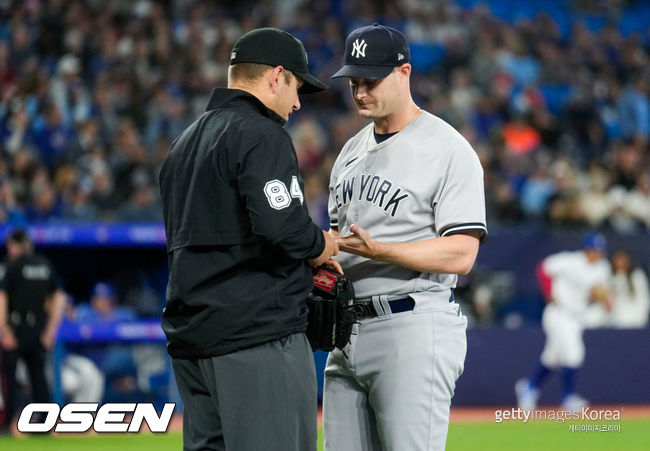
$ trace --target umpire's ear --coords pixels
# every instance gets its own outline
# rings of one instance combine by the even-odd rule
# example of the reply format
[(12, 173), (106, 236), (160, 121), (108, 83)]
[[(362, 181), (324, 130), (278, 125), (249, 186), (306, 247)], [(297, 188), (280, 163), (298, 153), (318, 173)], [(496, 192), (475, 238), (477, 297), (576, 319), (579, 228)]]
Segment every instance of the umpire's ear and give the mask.
[(280, 89), (281, 83), (285, 83), (284, 79), (285, 73), (284, 75), (285, 69), (281, 66), (276, 66), (266, 73), (266, 79), (269, 87), (274, 95), (277, 94), (279, 87)]

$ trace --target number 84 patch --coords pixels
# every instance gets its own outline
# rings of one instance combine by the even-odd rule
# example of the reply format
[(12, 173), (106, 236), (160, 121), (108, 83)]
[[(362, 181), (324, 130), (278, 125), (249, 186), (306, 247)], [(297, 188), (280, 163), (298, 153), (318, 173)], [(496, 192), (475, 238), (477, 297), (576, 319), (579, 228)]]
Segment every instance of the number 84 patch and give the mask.
[(271, 207), (277, 210), (283, 209), (287, 207), (291, 204), (292, 198), (298, 198), (302, 206), (304, 200), (304, 196), (296, 176), (292, 176), (292, 182), (291, 180), (290, 190), (288, 190), (286, 186), (282, 181), (275, 179), (267, 182), (264, 187), (264, 192)]

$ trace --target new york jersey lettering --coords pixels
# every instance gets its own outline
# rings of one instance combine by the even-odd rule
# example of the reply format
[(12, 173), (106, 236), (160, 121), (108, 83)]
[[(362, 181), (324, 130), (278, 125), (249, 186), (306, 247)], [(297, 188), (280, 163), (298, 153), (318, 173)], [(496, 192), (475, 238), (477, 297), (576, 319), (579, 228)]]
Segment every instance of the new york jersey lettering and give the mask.
[(410, 196), (407, 192), (389, 180), (373, 174), (361, 174), (360, 179), (355, 176), (344, 180), (340, 183), (336, 185), (334, 195), (338, 208), (350, 203), (353, 199), (360, 202), (369, 203), (381, 209), (393, 217), (398, 213), (399, 206), (402, 201)]

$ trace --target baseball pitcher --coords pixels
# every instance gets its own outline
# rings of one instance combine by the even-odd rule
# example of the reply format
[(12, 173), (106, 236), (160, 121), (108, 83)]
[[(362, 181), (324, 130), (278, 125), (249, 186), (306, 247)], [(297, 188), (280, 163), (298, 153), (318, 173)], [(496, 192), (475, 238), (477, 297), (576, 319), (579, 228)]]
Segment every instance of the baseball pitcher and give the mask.
[(345, 144), (331, 173), (329, 208), (332, 232), (336, 234), (340, 252), (338, 260), (355, 286), (355, 309), (360, 318), (353, 331), (350, 344), (342, 350), (335, 349), (330, 353), (325, 371), (324, 402), (325, 449), (333, 451), (364, 450), (443, 450), (446, 442), (450, 404), (456, 381), (462, 372), (466, 351), (466, 320), (452, 294), (458, 275), (468, 273), (473, 265), (480, 245), (487, 238), (482, 169), (476, 154), (467, 141), (447, 123), (417, 106), (411, 96), (409, 82), (411, 70), (407, 40), (400, 31), (375, 24), (353, 31), (346, 39), (344, 65), (333, 77), (348, 77), (351, 93), (360, 115), (373, 121)]

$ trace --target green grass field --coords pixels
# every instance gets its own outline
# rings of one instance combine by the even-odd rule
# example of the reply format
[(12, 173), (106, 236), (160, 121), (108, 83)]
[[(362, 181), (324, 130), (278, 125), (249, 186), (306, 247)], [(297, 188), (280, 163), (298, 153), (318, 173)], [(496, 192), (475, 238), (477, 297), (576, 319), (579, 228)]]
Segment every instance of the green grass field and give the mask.
[[(522, 451), (534, 450), (553, 451), (610, 451), (614, 450), (637, 451), (650, 451), (650, 419), (635, 418), (622, 420), (611, 424), (620, 424), (621, 432), (573, 432), (569, 430), (569, 423), (559, 424), (550, 421), (524, 422), (505, 422), (498, 424), (491, 422), (478, 422), (454, 423), (450, 427), (446, 450), (499, 451), (511, 450)], [(154, 451), (182, 450), (182, 436), (180, 432), (173, 432), (166, 434), (112, 435), (54, 436), (37, 436), (22, 438), (0, 437), (0, 450), (15, 451), (57, 451), (61, 450), (140, 451), (156, 450)], [(322, 449), (322, 440), (319, 440), (319, 450)]]

